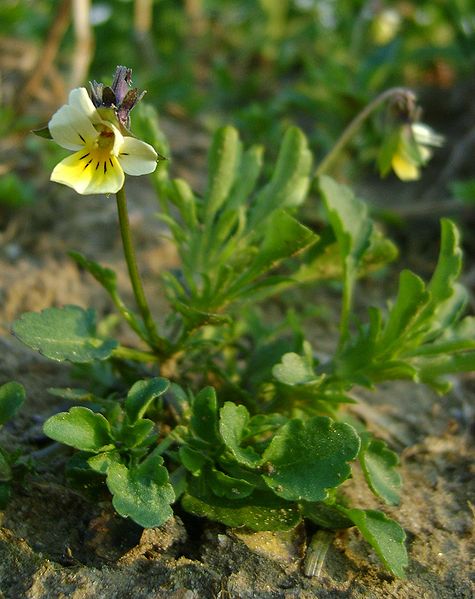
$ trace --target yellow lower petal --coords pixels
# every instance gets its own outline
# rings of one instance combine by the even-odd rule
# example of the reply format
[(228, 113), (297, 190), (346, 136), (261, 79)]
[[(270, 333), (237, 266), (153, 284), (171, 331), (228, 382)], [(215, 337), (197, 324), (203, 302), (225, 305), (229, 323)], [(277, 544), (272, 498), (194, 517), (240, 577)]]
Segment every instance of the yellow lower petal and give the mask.
[(78, 193), (83, 195), (107, 193), (116, 193), (123, 185), (125, 179), (123, 170), (115, 156), (106, 156), (94, 157), (94, 152), (90, 153), (86, 147), (84, 149), (69, 156), (60, 162), (54, 169), (50, 178), (51, 180), (68, 186), (72, 188)]
[(391, 165), (395, 173), (400, 180), (406, 181), (417, 180), (420, 176), (420, 172), (418, 166), (411, 162), (403, 156), (399, 154), (394, 154)]

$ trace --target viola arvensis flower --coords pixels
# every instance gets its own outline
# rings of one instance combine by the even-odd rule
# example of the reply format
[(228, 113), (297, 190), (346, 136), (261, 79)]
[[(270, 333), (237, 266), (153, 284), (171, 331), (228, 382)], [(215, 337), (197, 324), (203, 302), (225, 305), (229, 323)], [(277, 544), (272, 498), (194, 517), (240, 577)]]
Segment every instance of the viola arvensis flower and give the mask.
[(399, 137), (397, 145), (391, 161), (391, 167), (400, 180), (406, 181), (417, 180), (420, 176), (420, 168), (426, 165), (432, 155), (432, 148), (442, 146), (444, 141), (444, 137), (438, 134), (428, 126), (421, 123), (412, 123), (402, 127), (399, 132)]
[(421, 167), (425, 166), (433, 154), (432, 149), (443, 145), (444, 137), (438, 134), (428, 126), (420, 122), (420, 110), (416, 103), (416, 98), (408, 89), (406, 92), (402, 92), (395, 97), (389, 108), (389, 121), (386, 134), (378, 156), (378, 166), (381, 176), (385, 176), (392, 170), (402, 181), (410, 181), (417, 180), (420, 176)]
[(48, 125), (49, 132), (54, 141), (64, 148), (75, 152), (55, 166), (51, 176), (51, 180), (71, 187), (80, 194), (116, 193), (123, 187), (125, 175), (141, 175), (153, 172), (156, 168), (158, 155), (152, 146), (131, 136), (127, 128), (130, 110), (140, 98), (135, 90), (125, 90), (130, 81), (130, 70), (118, 67), (112, 88), (102, 88), (110, 91), (108, 104), (103, 102), (97, 95), (97, 83), (93, 84), (93, 94), (96, 101), (95, 106), (84, 87), (74, 89), (70, 92), (68, 104), (60, 108), (52, 117)]

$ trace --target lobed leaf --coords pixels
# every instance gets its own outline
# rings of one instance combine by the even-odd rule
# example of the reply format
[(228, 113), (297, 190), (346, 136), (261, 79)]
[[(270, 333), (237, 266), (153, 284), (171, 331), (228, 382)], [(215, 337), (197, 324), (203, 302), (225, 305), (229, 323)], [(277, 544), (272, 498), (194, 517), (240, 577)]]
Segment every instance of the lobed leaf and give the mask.
[(69, 251), (68, 254), (79, 266), (88, 272), (110, 293), (115, 293), (117, 288), (117, 278), (116, 274), (112, 269), (102, 266), (96, 262), (87, 258), (81, 253), (74, 251)]
[(109, 467), (107, 474), (107, 485), (113, 496), (112, 503), (117, 512), (124, 517), (129, 517), (138, 524), (146, 528), (158, 527), (167, 521), (173, 514), (170, 504), (176, 500), (173, 488), (169, 482), (168, 473), (163, 464), (162, 456), (151, 456), (138, 466), (129, 468), (122, 464), (112, 463)]
[(387, 503), (391, 505), (395, 505), (399, 504), (400, 498), (400, 490), (402, 482), (400, 474), (396, 469), (399, 463), (399, 459), (396, 453), (390, 450), (384, 441), (375, 439), (368, 434), (362, 436), (363, 442), (359, 457), (363, 472), (368, 485), (374, 494), (382, 499)]
[(36, 350), (48, 358), (59, 361), (67, 360), (76, 363), (85, 363), (97, 360), (104, 360), (111, 356), (118, 343), (112, 339), (100, 339), (96, 334), (95, 312), (89, 309), (85, 310), (77, 306), (70, 305), (60, 308), (49, 308), (39, 313), (31, 312), (24, 313), (13, 325), (13, 331), (16, 337), (31, 348)]
[(192, 415), (190, 421), (190, 425), (192, 432), (200, 438), (214, 446), (220, 445), (221, 441), (218, 430), (218, 409), (216, 393), (213, 387), (206, 387), (199, 392), (193, 400), (192, 407)]
[(211, 520), (220, 522), (230, 527), (246, 527), (256, 531), (266, 530), (275, 531), (283, 531), (292, 529), (302, 520), (297, 505), (285, 501), (270, 493), (256, 491), (249, 496), (241, 499), (231, 500), (227, 497), (219, 497), (210, 493), (200, 495), (192, 494), (193, 488), (183, 495), (181, 503), (184, 509), (188, 512), (201, 517), (205, 517)]
[(226, 446), (234, 456), (238, 463), (251, 467), (255, 467), (261, 462), (261, 457), (250, 447), (242, 447), (241, 442), (246, 432), (246, 428), (249, 422), (250, 418), (248, 410), (242, 405), (237, 405), (231, 402), (226, 402), (220, 412), (219, 431)]
[(355, 197), (351, 189), (336, 182), (328, 176), (320, 176), (319, 185), (329, 220), (337, 240), (341, 258), (350, 276), (356, 276), (356, 272), (366, 251), (370, 246), (373, 229), (373, 223), (370, 217), (367, 205)]
[(207, 219), (211, 217), (217, 212), (227, 199), (235, 180), (241, 156), (241, 144), (237, 130), (233, 127), (229, 126), (225, 126), (217, 130), (213, 138), (209, 156), (209, 173), (208, 186), (205, 198), (205, 207)]
[(308, 384), (314, 382), (318, 379), (311, 364), (305, 358), (294, 352), (290, 352), (283, 355), (279, 364), (276, 364), (272, 370), (274, 377), (283, 384), (291, 386)]
[(339, 486), (350, 476), (351, 470), (348, 462), (357, 457), (360, 447), (360, 440), (355, 430), (347, 424), (334, 422), (329, 417), (315, 417), (305, 421), (295, 419), (291, 420), (278, 431), (263, 454), (264, 469), (267, 473), (263, 477), (268, 486), (278, 495), (288, 500), (303, 501), (322, 501), (326, 499), (328, 489)]
[(251, 213), (248, 225), (248, 230), (254, 230), (256, 226), (266, 219), (276, 210), (301, 205), (307, 193), (310, 183), (310, 172), (312, 164), (312, 155), (308, 147), (307, 139), (301, 130), (295, 127), (290, 127), (285, 133), (271, 180), (257, 195), (254, 201), (254, 208)]

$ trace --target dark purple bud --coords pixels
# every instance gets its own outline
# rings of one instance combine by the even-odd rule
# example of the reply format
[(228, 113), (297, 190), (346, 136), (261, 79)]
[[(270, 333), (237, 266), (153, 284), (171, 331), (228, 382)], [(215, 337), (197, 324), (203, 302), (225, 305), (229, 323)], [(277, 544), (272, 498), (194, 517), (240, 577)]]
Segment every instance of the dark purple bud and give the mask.
[(130, 90), (132, 70), (124, 66), (117, 66), (111, 87), (105, 86), (101, 83), (94, 81), (91, 84), (91, 98), (93, 103), (96, 108), (105, 107), (114, 109), (119, 122), (127, 131), (130, 127), (130, 112), (135, 105), (141, 100), (146, 92), (139, 93), (136, 87)]
[(101, 106), (102, 104), (102, 98), (103, 84), (95, 81), (94, 81), (90, 83), (91, 89), (91, 99), (93, 103), (96, 108)]
[(117, 66), (113, 81), (111, 87), (115, 95), (116, 102), (115, 103), (117, 107), (120, 103), (121, 104), (129, 89), (131, 82), (131, 78), (132, 70), (124, 66)]

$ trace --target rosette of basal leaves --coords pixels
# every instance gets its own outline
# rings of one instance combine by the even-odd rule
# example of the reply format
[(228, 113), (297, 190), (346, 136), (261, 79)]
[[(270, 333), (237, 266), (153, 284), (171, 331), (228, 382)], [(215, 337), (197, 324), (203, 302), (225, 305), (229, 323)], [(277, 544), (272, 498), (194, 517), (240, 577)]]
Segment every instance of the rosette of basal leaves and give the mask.
[[(379, 512), (374, 512), (374, 519), (386, 523), (386, 538), (379, 539), (369, 533), (368, 521), (354, 515), (336, 501), (338, 487), (351, 476), (351, 463), (361, 452), (361, 440), (354, 427), (321, 415), (306, 419), (286, 418), (277, 414), (251, 416), (245, 406), (227, 402), (219, 409), (214, 388), (205, 388), (192, 400), (189, 424), (175, 429), (175, 437), (180, 446), (175, 457), (188, 472), (186, 488), (181, 500), (184, 509), (196, 515), (218, 521), (233, 527), (247, 527), (253, 530), (287, 530), (293, 528), (304, 518), (309, 518), (325, 528), (342, 528), (357, 525), (391, 571), (400, 574), (405, 564), (404, 534), (400, 526)], [(397, 560), (391, 552), (395, 545), (398, 549)]]
[(69, 411), (57, 414), (48, 419), (44, 426), (45, 434), (55, 440), (75, 448), (81, 453), (74, 455), (70, 471), (83, 481), (105, 480), (107, 487), (112, 495), (113, 506), (121, 516), (129, 517), (143, 527), (156, 527), (164, 523), (172, 514), (170, 505), (175, 501), (175, 495), (157, 445), (157, 433), (155, 423), (146, 417), (146, 413), (153, 402), (167, 391), (169, 382), (161, 377), (136, 382), (130, 389), (122, 404), (104, 400), (102, 413), (83, 406), (72, 407)]
[[(7, 422), (12, 419), (23, 403), (25, 399), (25, 390), (21, 384), (14, 382), (10, 382), (0, 386), (0, 428)], [(11, 491), (11, 483), (14, 478), (15, 472), (15, 468), (18, 462), (18, 455), (12, 454), (8, 452), (0, 446), (0, 509), (4, 509), (10, 497)]]

